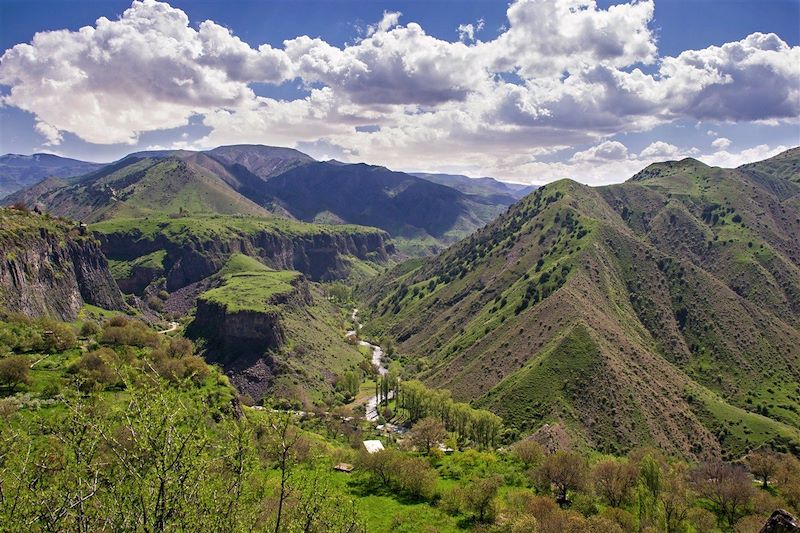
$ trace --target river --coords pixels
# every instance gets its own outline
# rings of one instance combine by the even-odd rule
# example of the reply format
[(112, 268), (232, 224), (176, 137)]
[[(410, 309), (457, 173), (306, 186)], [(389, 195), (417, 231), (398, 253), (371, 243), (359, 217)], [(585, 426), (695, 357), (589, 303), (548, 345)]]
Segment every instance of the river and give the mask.
[[(384, 366), (383, 361), (384, 352), (380, 346), (368, 342), (364, 340), (358, 340), (358, 345), (363, 346), (367, 346), (371, 351), (371, 360), (379, 375), (383, 376), (388, 373), (388, 369)], [(378, 408), (378, 400), (377, 396), (373, 395), (368, 400), (365, 407), (365, 418), (370, 421), (377, 421), (379, 417)], [(351, 315), (354, 325), (356, 329), (348, 331), (346, 337), (349, 338), (357, 337), (357, 332), (361, 330), (363, 326), (358, 319), (358, 309), (354, 308)], [(390, 390), (389, 397), (391, 398), (393, 394)]]

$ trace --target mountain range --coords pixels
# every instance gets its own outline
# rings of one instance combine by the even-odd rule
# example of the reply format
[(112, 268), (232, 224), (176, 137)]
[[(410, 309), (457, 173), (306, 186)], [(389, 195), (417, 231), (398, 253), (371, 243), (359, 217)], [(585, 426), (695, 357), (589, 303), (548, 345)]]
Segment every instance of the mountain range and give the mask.
[(800, 156), (797, 147), (768, 160), (732, 169), (713, 168), (691, 158), (651, 165), (622, 184), (593, 188), (566, 179), (548, 184), (514, 205), (495, 221), (435, 257), (404, 263), (359, 287), (372, 312), (366, 334), (395, 339), (425, 383), (449, 389), (455, 398), (492, 410), (523, 434), (560, 427), (576, 444), (614, 453), (647, 443), (686, 457), (738, 456), (763, 443), (794, 450), (800, 447)]
[(0, 198), (19, 190), (37, 183), (47, 177), (67, 177), (81, 175), (91, 172), (103, 166), (102, 164), (86, 162), (62, 157), (50, 154), (38, 153), (31, 155), (7, 154), (0, 157)]
[[(184, 150), (137, 152), (109, 165), (91, 167), (88, 173), (74, 175), (80, 167), (74, 166), (57, 174), (49, 171), (49, 167), (36, 167), (39, 176), (46, 178), (9, 195), (2, 201), (7, 205), (17, 202), (40, 206), (46, 211), (87, 222), (154, 215), (218, 213), (225, 215), (269, 216), (274, 215), (310, 222), (369, 225), (386, 230), (395, 238), (401, 251), (414, 255), (430, 253), (462, 238), (491, 220), (517, 199), (524, 188), (483, 177), (470, 187), (465, 176), (428, 175), (424, 178), (372, 165), (317, 161), (297, 150), (256, 145), (238, 145), (197, 152)], [(27, 162), (33, 167), (37, 160)]]

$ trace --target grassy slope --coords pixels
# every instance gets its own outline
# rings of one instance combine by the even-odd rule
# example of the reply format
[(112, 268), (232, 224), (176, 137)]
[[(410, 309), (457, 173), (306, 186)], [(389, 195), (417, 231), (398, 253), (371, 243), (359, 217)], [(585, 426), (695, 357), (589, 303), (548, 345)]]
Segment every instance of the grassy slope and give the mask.
[(129, 158), (66, 184), (57, 184), (53, 187), (23, 193), (21, 198), (29, 204), (44, 203), (50, 212), (89, 222), (95, 222), (112, 218), (136, 217), (183, 212), (192, 214), (203, 213), (237, 214), (255, 216), (269, 216), (267, 211), (238, 193), (215, 174), (200, 166), (171, 157), (166, 159), (148, 158)]
[(347, 225), (334, 226), (306, 223), (273, 217), (228, 216), (216, 215), (196, 215), (198, 216), (171, 218), (164, 216), (156, 216), (141, 218), (120, 218), (99, 222), (91, 225), (91, 229), (100, 233), (125, 233), (134, 235), (139, 239), (153, 239), (158, 236), (163, 237), (177, 244), (185, 243), (191, 240), (217, 240), (230, 239), (242, 235), (254, 235), (262, 232), (301, 236), (321, 234), (377, 233), (382, 233), (380, 229), (361, 226)]
[[(647, 441), (686, 455), (738, 453), (763, 441), (800, 443), (796, 412), (800, 334), (797, 301), (797, 251), (790, 236), (800, 233), (797, 214), (783, 213), (773, 190), (785, 195), (797, 189), (787, 180), (712, 169), (696, 161), (658, 166), (627, 184), (593, 190), (568, 181), (554, 183), (521, 201), (495, 223), (429, 261), (399, 268), (368, 285), (362, 292), (371, 296), (370, 334), (391, 334), (401, 342), (401, 350), (414, 354), (425, 379), (504, 414), (516, 426), (529, 431), (546, 422), (560, 421), (570, 426), (578, 440), (613, 452)], [(573, 373), (577, 379), (561, 380), (561, 372)], [(767, 407), (767, 417), (750, 412)], [(734, 428), (731, 413), (738, 413), (739, 421)], [(687, 396), (705, 400), (688, 402)]]

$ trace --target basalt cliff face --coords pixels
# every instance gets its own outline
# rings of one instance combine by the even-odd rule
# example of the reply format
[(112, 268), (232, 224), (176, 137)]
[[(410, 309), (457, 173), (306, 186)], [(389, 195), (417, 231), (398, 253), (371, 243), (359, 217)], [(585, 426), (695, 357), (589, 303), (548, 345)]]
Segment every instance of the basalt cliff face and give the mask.
[[(116, 261), (131, 261), (161, 251), (165, 252), (159, 268), (132, 268), (129, 279), (119, 279), (120, 284), (139, 294), (152, 281), (163, 276), (166, 280), (165, 289), (171, 292), (208, 277), (219, 271), (232, 255), (239, 253), (258, 259), (266, 265), (277, 270), (297, 270), (313, 281), (326, 281), (348, 277), (353, 259), (379, 263), (385, 262), (395, 250), (386, 233), (372, 228), (350, 228), (346, 230), (322, 228), (316, 231), (317, 226), (303, 225), (303, 231), (271, 227), (267, 221), (262, 226), (249, 227), (244, 232), (234, 225), (242, 223), (242, 218), (219, 223), (220, 219), (214, 219), (215, 223), (228, 224), (221, 233), (200, 231), (192, 227), (181, 228), (175, 227), (179, 222), (162, 222), (159, 231), (150, 232), (137, 226), (119, 230), (100, 224), (101, 229), (96, 234), (107, 257)], [(263, 219), (253, 219), (261, 223)]]
[[(216, 288), (205, 292), (198, 298), (195, 318), (187, 330), (189, 336), (201, 342), (206, 360), (219, 364), (239, 392), (256, 400), (272, 394), (278, 397), (306, 401), (309, 397), (331, 395), (336, 375), (361, 360), (360, 354), (342, 339), (335, 309), (324, 298), (317, 287), (298, 272), (261, 271), (222, 277)], [(248, 285), (247, 278), (262, 278)]]
[(87, 234), (85, 229), (66, 221), (12, 209), (1, 209), (0, 217), (0, 304), (8, 310), (22, 313), (29, 316), (50, 316), (64, 320), (75, 320), (84, 302), (108, 309), (122, 310), (125, 306), (123, 298), (110, 272), (97, 240)]
[(251, 355), (261, 355), (268, 351), (279, 350), (286, 343), (286, 333), (280, 319), (281, 309), (293, 308), (297, 309), (310, 304), (311, 300), (308, 283), (303, 276), (297, 276), (291, 283), (291, 290), (277, 293), (264, 300), (262, 309), (231, 309), (223, 303), (200, 296), (197, 302), (197, 311), (191, 327), (192, 332), (206, 339), (208, 345), (215, 357), (216, 362), (227, 363), (238, 361)]

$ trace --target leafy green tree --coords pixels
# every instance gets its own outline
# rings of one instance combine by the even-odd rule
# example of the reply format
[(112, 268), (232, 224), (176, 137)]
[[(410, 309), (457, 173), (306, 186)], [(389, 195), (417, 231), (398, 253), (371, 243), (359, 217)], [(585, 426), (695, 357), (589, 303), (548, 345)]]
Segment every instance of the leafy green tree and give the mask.
[(499, 489), (502, 485), (502, 477), (498, 475), (471, 479), (466, 485), (462, 487), (462, 495), (465, 511), (475, 517), (478, 522), (490, 521), (494, 519), (496, 500)]

